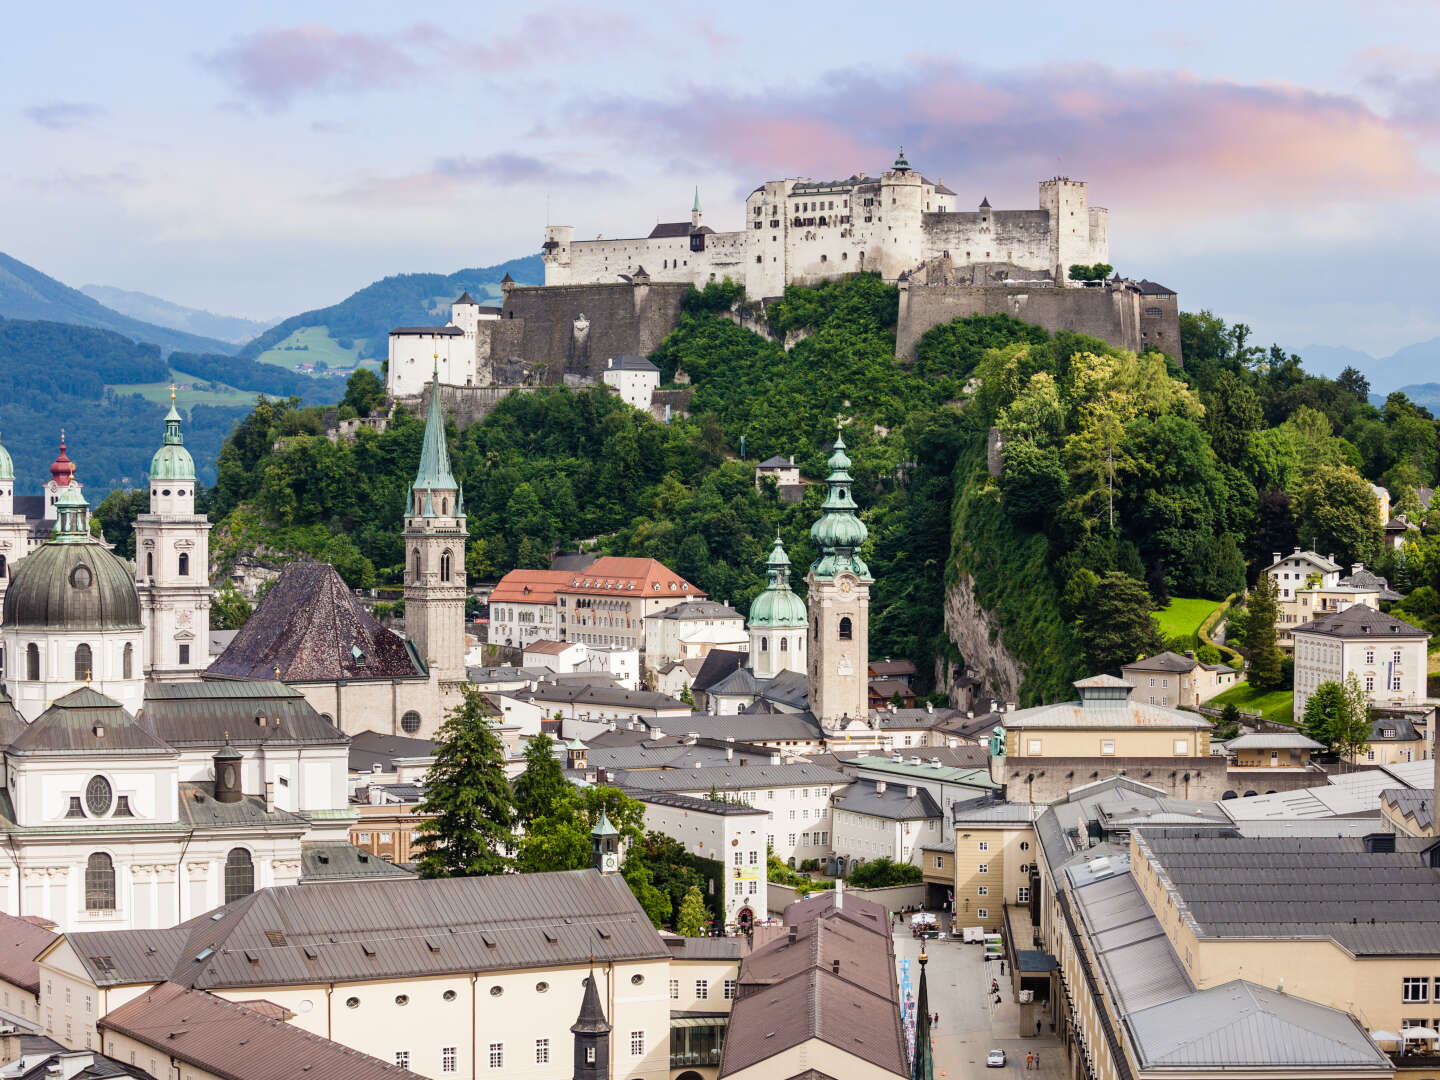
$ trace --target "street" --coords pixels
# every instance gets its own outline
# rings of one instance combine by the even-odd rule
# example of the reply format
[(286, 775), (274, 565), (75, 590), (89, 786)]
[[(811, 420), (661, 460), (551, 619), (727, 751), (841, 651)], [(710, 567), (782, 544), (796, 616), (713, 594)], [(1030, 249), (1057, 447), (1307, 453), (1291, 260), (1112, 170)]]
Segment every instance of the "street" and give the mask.
[[(981, 945), (961, 943), (958, 939), (924, 941), (928, 958), (927, 973), (931, 1011), (941, 1017), (933, 1039), (936, 1077), (948, 1080), (1011, 1077), (1019, 1074), (1062, 1080), (1070, 1074), (1059, 1040), (1048, 1032), (1042, 1037), (1021, 1038), (1018, 1031), (1019, 1007), (1014, 1001), (1008, 976), (999, 976), (999, 961), (985, 962)], [(894, 932), (897, 961), (909, 959), (912, 992), (918, 996), (921, 942), (913, 938), (904, 924)], [(1008, 1061), (1004, 1068), (986, 1068), (986, 1053), (993, 1048), (1005, 1049)], [(992, 977), (999, 981), (1001, 1001), (997, 1006), (988, 990)], [(1026, 1073), (1026, 1053), (1039, 1054), (1038, 1068)]]

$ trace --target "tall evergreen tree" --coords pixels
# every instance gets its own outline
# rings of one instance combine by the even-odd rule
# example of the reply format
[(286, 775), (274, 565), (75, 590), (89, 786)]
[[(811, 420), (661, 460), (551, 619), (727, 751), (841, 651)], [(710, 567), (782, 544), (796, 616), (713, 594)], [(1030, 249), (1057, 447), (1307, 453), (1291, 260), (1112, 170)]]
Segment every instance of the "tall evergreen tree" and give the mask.
[(1083, 641), (1087, 663), (1092, 672), (1117, 672), (1122, 665), (1159, 651), (1164, 647), (1157, 623), (1151, 612), (1151, 594), (1144, 584), (1124, 573), (1112, 571), (1101, 576), (1088, 604), (1081, 611), (1076, 623)]
[(420, 874), (427, 878), (496, 874), (509, 870), (512, 862), (507, 852), (513, 840), (515, 814), (510, 787), (505, 778), (503, 746), (494, 731), (481, 692), (466, 687), (462, 704), (450, 710), (437, 735), (435, 759), (427, 776), (425, 798), (418, 808), (424, 818), (414, 831)]
[(555, 741), (542, 732), (529, 740), (525, 751), (526, 767), (513, 783), (515, 810), (520, 823), (527, 826), (537, 818), (551, 814), (563, 796), (569, 792), (570, 784), (566, 781), (559, 761), (555, 755)]
[(1249, 655), (1247, 673), (1249, 684), (1259, 690), (1279, 689), (1283, 679), (1281, 658), (1276, 639), (1276, 626), (1277, 610), (1275, 581), (1267, 574), (1262, 574), (1248, 599), (1247, 636)]

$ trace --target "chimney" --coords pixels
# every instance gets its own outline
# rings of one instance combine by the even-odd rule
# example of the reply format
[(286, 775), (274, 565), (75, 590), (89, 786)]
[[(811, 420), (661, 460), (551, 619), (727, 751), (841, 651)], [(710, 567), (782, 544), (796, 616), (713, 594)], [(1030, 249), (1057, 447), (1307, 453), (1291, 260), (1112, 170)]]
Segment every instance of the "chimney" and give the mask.
[(372, 774), (379, 774), (383, 772), (383, 765), (379, 762), (373, 762), (371, 768)]
[(772, 752), (770, 755), (770, 764), (781, 764), (781, 756), (779, 752)]
[(603, 785), (607, 784), (609, 779), (607, 769), (603, 767), (598, 767), (596, 771), (596, 780), (597, 784)]
[(907, 785), (906, 792), (908, 798), (915, 798), (917, 791), (917, 787), (914, 785)]
[(934, 713), (934, 705), (932, 701), (927, 701), (925, 707), (927, 713)]
[(733, 746), (727, 746), (726, 751), (726, 760), (733, 760), (734, 756), (734, 751)]
[(264, 784), (264, 803), (266, 812), (273, 812), (275, 808), (275, 782), (272, 780), (266, 780)]
[(1352, 576), (1360, 573), (1364, 568), (1363, 562), (1352, 563), (1351, 571), (1352, 569)]
[(1282, 553), (1278, 552), (1272, 552), (1272, 562), (1278, 563), (1282, 558)]
[(877, 794), (883, 794), (886, 790), (886, 781), (882, 780), (878, 780), (876, 783), (876, 790)]
[(837, 912), (843, 908), (843, 878), (836, 878), (834, 892), (834, 908)]

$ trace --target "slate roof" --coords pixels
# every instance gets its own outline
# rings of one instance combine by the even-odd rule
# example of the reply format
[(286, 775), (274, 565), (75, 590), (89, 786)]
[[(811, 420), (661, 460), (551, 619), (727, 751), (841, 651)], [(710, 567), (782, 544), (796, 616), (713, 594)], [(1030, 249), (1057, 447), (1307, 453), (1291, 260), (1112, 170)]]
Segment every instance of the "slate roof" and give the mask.
[(914, 796), (908, 795), (906, 786), (899, 783), (887, 783), (884, 791), (879, 791), (877, 781), (860, 778), (832, 798), (832, 803), (835, 809), (898, 821), (921, 820), (940, 820), (943, 816), (942, 810), (928, 790), (917, 787)]
[(647, 239), (689, 237), (693, 227), (689, 221), (681, 222), (658, 223), (652, 230)]
[(1123, 665), (1123, 670), (1176, 672), (1183, 673), (1191, 671), (1199, 664), (1196, 659), (1167, 650), (1152, 656)]
[(1425, 850), (1434, 840), (1395, 837), (1396, 852), (1368, 852), (1363, 839), (1346, 837), (1279, 837), (1195, 836), (1159, 831), (1138, 833), (1141, 848), (1159, 864), (1200, 936), (1216, 939), (1331, 938), (1353, 955), (1440, 956), (1440, 872), (1426, 864)]
[(1373, 743), (1380, 742), (1403, 742), (1419, 740), (1425, 737), (1408, 718), (1401, 716), (1388, 717), (1381, 715), (1371, 717), (1371, 731), (1369, 741)]
[(1390, 588), (1387, 579), (1366, 568), (1362, 567), (1350, 575), (1340, 579), (1339, 584), (1359, 590), (1378, 590), (1380, 594), (1380, 599), (1389, 602), (1396, 602), (1405, 598), (1402, 594)]
[(57, 933), (18, 917), (0, 912), (0, 979), (39, 995), (39, 978), (35, 957), (57, 939)]
[(1137, 283), (1143, 296), (1144, 295), (1174, 295), (1174, 290), (1152, 281), (1146, 279), (1142, 279)]
[(668, 607), (661, 611), (644, 617), (648, 620), (680, 620), (715, 619), (744, 621), (744, 616), (734, 609), (725, 604), (708, 600), (687, 600)]
[(637, 791), (635, 796), (639, 801), (702, 813), (729, 816), (757, 815), (768, 817), (768, 811), (741, 803), (722, 801), (664, 792)]
[(607, 370), (625, 370), (649, 372), (659, 372), (659, 368), (646, 358), (638, 355), (619, 355), (609, 359)]
[(467, 290), (464, 290), (458, 299), (453, 302), (456, 305), (475, 305), (476, 301), (471, 296)]
[[(166, 931), (109, 931), (68, 935), (96, 985), (169, 980), (198, 989), (296, 985), (579, 964), (632, 961), (667, 956), (666, 947), (622, 878), (588, 870), (448, 879), (407, 878), (309, 884), (265, 889)], [(96, 962), (96, 956), (109, 956), (108, 965)]]
[(804, 673), (787, 669), (780, 672), (763, 685), (763, 698), (800, 710), (808, 709), (808, 680)]
[(352, 881), (383, 878), (394, 879), (414, 878), (415, 874), (346, 842), (327, 841), (301, 844), (301, 883), (308, 884), (319, 882)]
[(1417, 827), (1424, 829), (1433, 828), (1435, 822), (1433, 789), (1388, 788), (1381, 792), (1382, 801), (1395, 809), (1400, 815), (1413, 817)]
[(348, 743), (348, 737), (313, 708), (299, 691), (274, 680), (222, 680), (147, 684), (140, 719), (148, 730), (171, 747), (221, 747), (228, 738), (236, 747), (293, 745), (297, 744), (330, 745)]
[(233, 1002), (170, 982), (165, 982), (106, 1014), (98, 1023), (99, 1030), (116, 1032), (159, 1051), (165, 1058), (173, 1058), (227, 1080), (288, 1080), (307, 1075), (333, 1080), (422, 1080), (421, 1076)]
[(650, 691), (632, 691), (613, 685), (596, 684), (588, 681), (569, 685), (547, 681), (539, 683), (532, 691), (516, 693), (517, 698), (548, 703), (564, 703), (575, 705), (593, 704), (599, 706), (632, 708), (638, 710), (658, 710), (688, 708), (676, 698)]
[(393, 772), (395, 758), (424, 758), (434, 756), (436, 744), (430, 740), (405, 737), (374, 731), (364, 731), (350, 737), (348, 771), (364, 774), (372, 773), (374, 765), (379, 764), (384, 772)]
[(811, 785), (844, 786), (852, 781), (841, 772), (805, 763), (737, 766), (731, 764), (689, 769), (639, 770), (623, 771), (616, 780), (622, 787), (647, 790), (687, 792), (696, 791), (750, 789)]
[(1324, 750), (1324, 745), (1295, 731), (1289, 732), (1253, 732), (1238, 737), (1225, 744), (1228, 750), (1255, 749), (1289, 749)]
[(298, 561), (287, 566), (223, 654), (209, 666), (206, 675), (253, 679), (278, 679), (289, 682), (407, 678), (423, 678), (427, 673), (414, 647), (385, 628), (358, 602), (332, 565)]
[(709, 652), (705, 658), (704, 663), (695, 677), (691, 689), (696, 692), (707, 692), (710, 687), (726, 675), (745, 666), (749, 654), (738, 651), (715, 649)]
[(776, 469), (790, 469), (799, 467), (789, 457), (781, 455), (774, 455), (769, 458), (757, 464), (755, 469), (763, 469), (767, 470)]
[(721, 696), (729, 695), (758, 697), (763, 691), (765, 681), (756, 678), (749, 668), (737, 668), (712, 684), (706, 690), (706, 694)]
[(671, 736), (684, 736), (693, 731), (703, 737), (744, 741), (820, 741), (824, 734), (817, 721), (808, 713), (757, 712), (744, 711), (735, 715), (715, 715), (697, 714), (676, 718), (658, 717), (648, 723)]
[(1259, 1069), (1263, 1071), (1290, 1069), (1372, 1069), (1388, 1078), (1395, 1067), (1352, 1014), (1243, 980), (1236, 980), (1171, 1001), (1131, 1013), (1124, 1018), (1142, 1069)]
[(11, 742), (7, 752), (14, 754), (86, 754), (123, 753), (129, 755), (175, 756), (175, 750), (150, 732), (117, 702), (85, 685), (57, 699)]
[(1393, 616), (1357, 603), (1342, 611), (1320, 617), (1294, 628), (1292, 634), (1314, 634), (1334, 638), (1353, 640), (1370, 639), (1393, 640), (1429, 638), (1430, 633)]
[(463, 336), (463, 331), (458, 327), (451, 325), (443, 326), (403, 326), (394, 328), (388, 333), (398, 336), (410, 336), (414, 335), (427, 336)]
[(1342, 569), (1340, 565), (1332, 559), (1321, 555), (1316, 551), (1296, 549), (1290, 553), (1282, 554), (1265, 569), (1271, 569), (1278, 567), (1287, 560), (1293, 559), (1310, 562), (1323, 572), (1328, 573), (1338, 572)]

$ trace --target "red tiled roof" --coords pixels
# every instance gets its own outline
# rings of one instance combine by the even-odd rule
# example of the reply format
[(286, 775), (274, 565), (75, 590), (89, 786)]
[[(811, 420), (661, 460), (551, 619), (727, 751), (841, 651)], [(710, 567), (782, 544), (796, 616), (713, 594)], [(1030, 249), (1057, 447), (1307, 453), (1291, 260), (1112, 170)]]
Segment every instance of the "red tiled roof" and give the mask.
[(576, 575), (569, 571), (543, 570), (513, 570), (503, 576), (490, 595), (489, 603), (521, 603), (554, 604), (558, 586), (569, 584)]
[(569, 575), (570, 582), (555, 589), (558, 594), (607, 595), (619, 591), (650, 596), (703, 597), (708, 595), (655, 559), (634, 557), (604, 556), (584, 570)]

